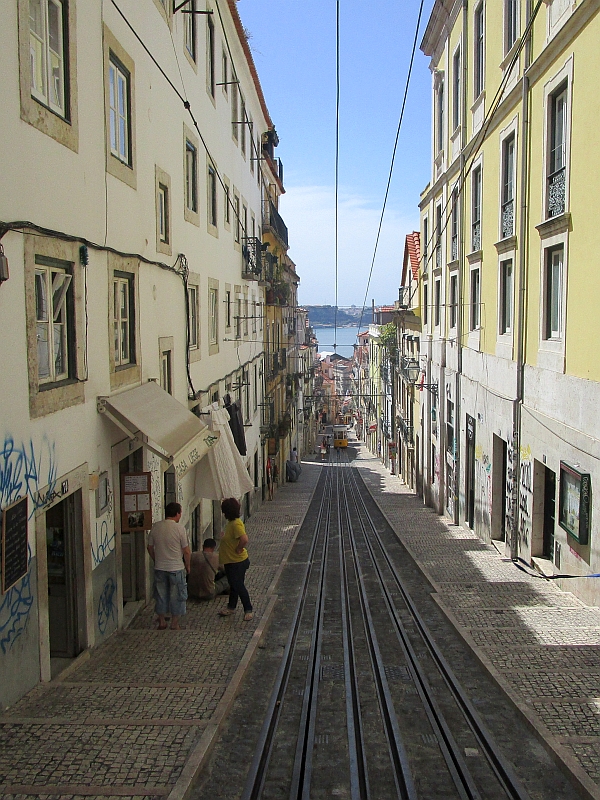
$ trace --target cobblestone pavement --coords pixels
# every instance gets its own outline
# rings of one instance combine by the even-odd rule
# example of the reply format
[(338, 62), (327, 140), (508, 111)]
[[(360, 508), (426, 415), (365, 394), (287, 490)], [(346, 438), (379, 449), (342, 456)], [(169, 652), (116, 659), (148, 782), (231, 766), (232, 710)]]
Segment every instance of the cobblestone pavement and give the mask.
[(436, 590), (434, 598), (481, 661), (541, 736), (575, 776), (591, 797), (600, 798), (600, 608), (587, 606), (571, 593), (560, 589), (556, 584), (521, 572), (491, 544), (486, 544), (471, 531), (439, 517), (394, 476), (361, 445), (355, 464), (395, 532)]
[(127, 629), (115, 634), (63, 678), (38, 686), (0, 716), (0, 799), (5, 800), (72, 800), (92, 797), (149, 799), (171, 796), (171, 800), (183, 797), (229, 708), (276, 599), (276, 581), (307, 510), (321, 470), (317, 465), (305, 464), (299, 482), (281, 487), (272, 502), (266, 502), (247, 522), (251, 565), (246, 581), (256, 612), (252, 623), (243, 623), (241, 606), (233, 617), (219, 618), (216, 612), (227, 604), (226, 596), (209, 603), (189, 602), (181, 631), (156, 631), (152, 604), (140, 612)]

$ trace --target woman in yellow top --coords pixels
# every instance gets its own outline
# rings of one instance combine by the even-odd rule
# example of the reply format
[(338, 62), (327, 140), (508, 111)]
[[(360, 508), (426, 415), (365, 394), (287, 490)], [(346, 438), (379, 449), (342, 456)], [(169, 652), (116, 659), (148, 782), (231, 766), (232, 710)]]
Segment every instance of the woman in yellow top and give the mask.
[(234, 613), (239, 596), (244, 609), (244, 621), (250, 621), (253, 617), (253, 610), (249, 595), (244, 583), (245, 574), (250, 564), (246, 547), (248, 540), (244, 524), (240, 517), (240, 503), (234, 498), (228, 498), (222, 501), (221, 508), (222, 512), (228, 521), (225, 527), (219, 548), (219, 561), (223, 565), (230, 587), (228, 607), (218, 612), (220, 616), (228, 616)]

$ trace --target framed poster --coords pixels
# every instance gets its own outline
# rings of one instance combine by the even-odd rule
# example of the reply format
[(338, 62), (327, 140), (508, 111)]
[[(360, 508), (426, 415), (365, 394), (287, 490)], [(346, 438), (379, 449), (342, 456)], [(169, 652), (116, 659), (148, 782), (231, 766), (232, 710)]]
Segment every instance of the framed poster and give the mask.
[(22, 578), (27, 574), (28, 566), (28, 506), (27, 497), (23, 497), (2, 510), (1, 553), (1, 588), (3, 595)]
[(589, 540), (591, 505), (591, 481), (590, 474), (581, 472), (577, 469), (561, 461), (560, 466), (559, 517), (559, 525), (581, 544), (587, 544)]
[(121, 476), (121, 529), (123, 533), (136, 531), (149, 530), (152, 526), (151, 472), (135, 472), (133, 473), (126, 473)]

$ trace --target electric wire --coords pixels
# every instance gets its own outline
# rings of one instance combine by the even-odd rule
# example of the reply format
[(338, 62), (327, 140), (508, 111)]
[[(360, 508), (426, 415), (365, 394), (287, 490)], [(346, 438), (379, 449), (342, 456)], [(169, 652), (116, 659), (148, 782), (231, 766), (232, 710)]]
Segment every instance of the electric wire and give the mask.
[(337, 352), (337, 325), (338, 303), (338, 277), (339, 255), (339, 144), (340, 122), (340, 0), (337, 0), (336, 5), (336, 96), (335, 115), (336, 119), (335, 138), (335, 295), (334, 318), (334, 352)]

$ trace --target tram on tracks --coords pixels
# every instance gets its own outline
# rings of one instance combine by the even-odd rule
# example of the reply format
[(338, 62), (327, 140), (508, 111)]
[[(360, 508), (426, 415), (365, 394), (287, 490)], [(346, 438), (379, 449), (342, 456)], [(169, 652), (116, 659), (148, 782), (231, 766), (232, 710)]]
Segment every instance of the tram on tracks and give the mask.
[(333, 444), (336, 449), (341, 448), (346, 448), (348, 445), (348, 426), (345, 424), (335, 424), (333, 427)]

